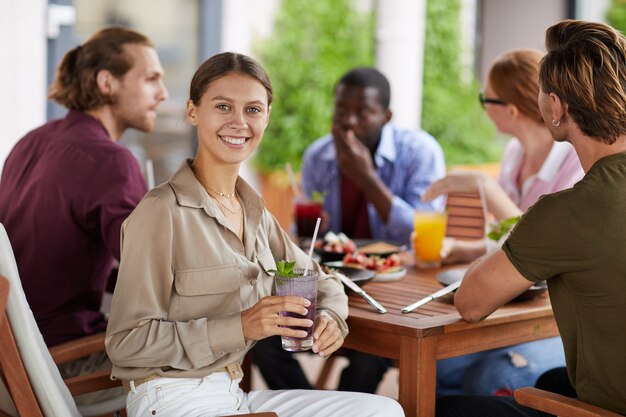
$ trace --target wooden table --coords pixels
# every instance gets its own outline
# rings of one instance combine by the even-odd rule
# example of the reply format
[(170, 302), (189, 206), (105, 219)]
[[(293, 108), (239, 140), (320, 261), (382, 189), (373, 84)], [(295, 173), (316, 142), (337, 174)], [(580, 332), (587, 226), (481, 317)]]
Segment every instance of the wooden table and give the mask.
[(548, 298), (537, 298), (526, 301), (516, 301), (503, 306), (482, 322), (474, 324), (462, 321), (452, 302), (453, 296), (448, 295), (439, 300), (432, 301), (408, 314), (402, 314), (399, 309), (442, 288), (434, 278), (438, 270), (418, 270), (411, 266), (403, 279), (395, 282), (370, 282), (363, 288), (388, 310), (388, 314), (379, 314), (361, 297), (353, 293), (349, 297), (350, 314), (348, 321), (350, 332), (345, 342), (344, 347), (397, 360), (399, 365), (399, 401), (408, 417), (434, 417), (436, 381), (436, 360), (550, 337), (559, 335)]

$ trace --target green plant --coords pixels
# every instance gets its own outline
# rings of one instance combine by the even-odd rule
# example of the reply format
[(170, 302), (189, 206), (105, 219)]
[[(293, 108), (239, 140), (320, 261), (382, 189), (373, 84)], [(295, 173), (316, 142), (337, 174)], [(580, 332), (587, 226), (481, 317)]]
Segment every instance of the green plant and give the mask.
[(610, 7), (607, 9), (606, 16), (607, 22), (612, 26), (623, 33), (626, 33), (626, 0), (612, 0)]
[(465, 68), (461, 61), (462, 50), (461, 45), (460, 17), (461, 5), (460, 0), (427, 1), (427, 12), (424, 63), (424, 78), (422, 127), (436, 138), (442, 146), (448, 164), (464, 164), (497, 161), (501, 155), (502, 144), (494, 140), (495, 129), (478, 103), (479, 86), (471, 68)]
[(293, 262), (282, 260), (277, 263), (277, 269), (268, 271), (283, 277), (289, 277), (289, 278), (293, 277), (302, 276), (302, 274), (295, 273), (294, 270), (296, 263), (295, 261)]
[(299, 170), (304, 151), (311, 142), (329, 132), (331, 117), (334, 85), (343, 73), (356, 66), (372, 66), (374, 62), (374, 14), (356, 11), (351, 0), (316, 1), (284, 0), (276, 17), (272, 39), (259, 46), (261, 59), (272, 80), (275, 98), (270, 123), (255, 159), (255, 166), (264, 173), (283, 169), (286, 162), (290, 162), (294, 170)]
[[(286, 162), (290, 162), (294, 170), (299, 170), (304, 149), (315, 139), (329, 132), (333, 102), (333, 88), (340, 76), (354, 66), (374, 66), (374, 38), (375, 20), (372, 13), (356, 11), (351, 0), (341, 0), (306, 2), (299, 0), (283, 0), (275, 22), (275, 30), (271, 40), (258, 46), (261, 58), (273, 82), (275, 100), (269, 125), (255, 159), (256, 168), (265, 173), (283, 169)], [(427, 2), (427, 14), (424, 69), (423, 128), (434, 136), (441, 144), (448, 164), (464, 164), (497, 161), (501, 154), (502, 144), (494, 140), (495, 129), (477, 102), (479, 87), (471, 68), (465, 68), (461, 61), (460, 0), (435, 0)]]
[(512, 229), (516, 225), (520, 218), (520, 216), (516, 216), (502, 220), (496, 223), (490, 225), (491, 230), (487, 235), (490, 240), (498, 241)]

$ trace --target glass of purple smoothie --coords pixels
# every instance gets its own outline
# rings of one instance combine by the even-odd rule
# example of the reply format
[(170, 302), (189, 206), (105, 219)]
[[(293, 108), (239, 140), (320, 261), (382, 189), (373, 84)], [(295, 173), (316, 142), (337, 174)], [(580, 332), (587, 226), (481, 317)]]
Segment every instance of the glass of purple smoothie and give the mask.
[[(279, 273), (275, 273), (274, 277), (275, 293), (279, 296), (299, 296), (308, 299), (311, 304), (307, 309), (308, 313), (304, 315), (288, 312), (281, 312), (279, 315), (300, 318), (306, 318), (314, 322), (316, 311), (318, 272), (309, 270), (304, 276), (304, 269), (294, 269), (296, 277), (284, 277), (279, 275)], [(308, 328), (302, 327), (290, 327), (293, 329), (307, 331), (307, 336), (302, 338), (281, 336), (281, 340), (283, 349), (289, 351), (302, 351), (311, 349), (313, 342), (313, 335), (314, 325)]]

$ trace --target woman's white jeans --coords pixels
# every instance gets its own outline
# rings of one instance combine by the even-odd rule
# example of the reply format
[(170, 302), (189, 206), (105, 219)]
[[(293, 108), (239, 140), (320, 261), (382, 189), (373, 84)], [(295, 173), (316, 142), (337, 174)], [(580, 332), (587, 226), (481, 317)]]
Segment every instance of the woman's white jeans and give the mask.
[(172, 417), (176, 416), (195, 417), (212, 417), (242, 414), (253, 412), (273, 411), (280, 417), (403, 417), (404, 413), (400, 405), (394, 400), (386, 397), (369, 394), (331, 391), (297, 390), (257, 390), (246, 394), (239, 387), (240, 380), (231, 380), (227, 372), (217, 372), (203, 378), (160, 378), (145, 382), (127, 395), (127, 413), (129, 417)]

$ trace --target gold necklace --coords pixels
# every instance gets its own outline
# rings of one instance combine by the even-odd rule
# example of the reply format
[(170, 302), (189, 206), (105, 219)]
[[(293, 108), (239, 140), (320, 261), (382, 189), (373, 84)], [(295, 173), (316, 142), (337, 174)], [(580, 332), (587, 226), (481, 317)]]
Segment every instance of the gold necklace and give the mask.
[(227, 194), (220, 192), (216, 190), (207, 184), (206, 186), (213, 192), (218, 195), (225, 198), (231, 198), (235, 196), (236, 194), (236, 190), (233, 191), (233, 193)]
[(214, 196), (212, 196), (213, 198), (219, 205), (232, 214), (237, 214), (241, 212), (242, 210), (241, 204), (239, 201), (239, 208), (238, 210), (234, 210), (226, 206), (224, 203)]
[(238, 238), (243, 232), (244, 223), (243, 206), (239, 197), (237, 195), (237, 199), (239, 203), (239, 210), (234, 211), (226, 206), (214, 196), (210, 196), (217, 201), (219, 205), (228, 211), (233, 214), (236, 214), (241, 213), (240, 219), (240, 223), (238, 229), (237, 234)]

